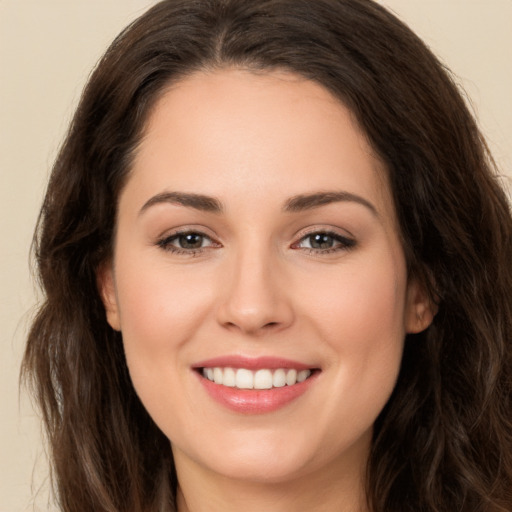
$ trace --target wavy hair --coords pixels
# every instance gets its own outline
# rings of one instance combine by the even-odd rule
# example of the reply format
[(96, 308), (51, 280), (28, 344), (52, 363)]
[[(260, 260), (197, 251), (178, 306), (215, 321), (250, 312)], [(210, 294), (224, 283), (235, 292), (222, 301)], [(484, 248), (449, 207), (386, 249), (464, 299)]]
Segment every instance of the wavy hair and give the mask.
[(512, 510), (512, 223), (509, 206), (485, 143), (459, 89), (450, 74), (418, 37), (393, 15), (371, 0), (165, 0), (156, 5), (119, 35), (92, 74), (54, 166), (38, 222), (34, 242), (35, 259), (44, 297), (28, 337), (23, 369), (42, 410), (50, 450), (53, 479), (59, 504), (64, 512), (168, 512), (175, 509), (176, 476), (169, 442), (149, 417), (133, 389), (126, 366), (121, 336), (108, 326), (96, 279), (98, 266), (111, 258), (117, 199), (127, 177), (151, 109), (169, 85), (194, 72), (235, 66), (256, 71), (287, 70), (323, 85), (353, 112), (376, 153), (386, 165), (410, 273), (423, 281), (439, 310), (432, 325), (424, 333), (407, 336), (397, 387), (375, 425), (365, 487), (371, 512), (504, 512)]

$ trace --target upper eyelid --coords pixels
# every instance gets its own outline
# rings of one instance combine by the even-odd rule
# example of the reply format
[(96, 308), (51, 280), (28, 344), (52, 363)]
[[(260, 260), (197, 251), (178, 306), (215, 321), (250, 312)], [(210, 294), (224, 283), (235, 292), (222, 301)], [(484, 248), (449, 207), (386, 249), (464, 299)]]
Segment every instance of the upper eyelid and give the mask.
[(336, 239), (336, 238), (349, 240), (353, 240), (352, 236), (345, 235), (334, 231), (321, 230), (317, 230), (319, 231), (314, 231), (307, 233), (297, 239), (300, 240), (298, 241), (303, 240), (316, 234), (324, 234)]
[(185, 234), (189, 233), (193, 233), (201, 235), (209, 238), (213, 240), (217, 238), (208, 228), (201, 226), (196, 227), (192, 225), (191, 226), (187, 226), (175, 228), (167, 229), (163, 231), (157, 236), (157, 240), (166, 239)]
[(301, 229), (296, 233), (295, 238), (299, 240), (306, 237), (316, 233), (324, 233), (333, 235), (345, 238), (355, 239), (356, 238), (351, 232), (346, 229), (334, 226), (328, 225), (317, 225)]

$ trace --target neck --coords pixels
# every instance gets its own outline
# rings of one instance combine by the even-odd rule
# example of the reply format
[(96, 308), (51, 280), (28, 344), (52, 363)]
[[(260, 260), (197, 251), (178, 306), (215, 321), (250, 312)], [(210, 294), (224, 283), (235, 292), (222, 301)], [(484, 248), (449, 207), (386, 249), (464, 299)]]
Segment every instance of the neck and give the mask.
[(365, 467), (350, 466), (349, 470), (340, 470), (339, 464), (333, 463), (331, 467), (324, 467), (319, 471), (303, 474), (285, 482), (255, 482), (230, 478), (215, 474), (193, 462), (177, 465), (179, 485), (177, 493), (178, 512), (240, 512), (260, 512), (264, 510), (268, 512), (309, 512), (318, 510), (324, 512), (368, 512), (365, 496)]

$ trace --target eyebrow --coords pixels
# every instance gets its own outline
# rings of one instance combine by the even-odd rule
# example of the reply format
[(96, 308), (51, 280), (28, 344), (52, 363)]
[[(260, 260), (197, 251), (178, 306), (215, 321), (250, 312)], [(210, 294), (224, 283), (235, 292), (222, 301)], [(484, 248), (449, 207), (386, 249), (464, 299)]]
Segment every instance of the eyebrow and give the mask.
[[(360, 196), (344, 191), (329, 191), (327, 192), (317, 192), (310, 194), (302, 194), (291, 197), (284, 204), (283, 211), (293, 213), (305, 211), (313, 209), (336, 202), (355, 202), (367, 208), (375, 217), (379, 216), (376, 208), (372, 203)], [(139, 213), (139, 216), (154, 205), (165, 203), (175, 204), (211, 213), (220, 214), (224, 210), (221, 202), (217, 198), (201, 194), (180, 192), (163, 192), (152, 197), (143, 205)]]
[(327, 192), (318, 192), (310, 194), (303, 194), (295, 196), (286, 201), (284, 208), (283, 208), (285, 212), (299, 212), (316, 208), (333, 203), (340, 202), (355, 202), (367, 208), (374, 216), (379, 217), (378, 211), (372, 203), (360, 196), (344, 191), (329, 191)]
[(223, 209), (221, 202), (216, 198), (200, 194), (179, 192), (163, 192), (152, 197), (143, 205), (139, 213), (139, 216), (152, 206), (159, 204), (166, 203), (175, 204), (196, 209), (202, 211), (212, 213), (221, 213)]

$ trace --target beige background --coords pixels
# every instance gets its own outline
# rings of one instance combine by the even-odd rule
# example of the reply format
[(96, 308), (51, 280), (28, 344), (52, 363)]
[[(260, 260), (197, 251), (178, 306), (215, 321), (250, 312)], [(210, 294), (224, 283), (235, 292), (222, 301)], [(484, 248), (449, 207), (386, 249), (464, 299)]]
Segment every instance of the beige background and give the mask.
[[(15, 512), (29, 510), (48, 511), (46, 470), (37, 417), (24, 393), (18, 396), (18, 374), (27, 322), (36, 299), (35, 288), (30, 278), (28, 253), (33, 228), (51, 164), (83, 85), (92, 67), (113, 37), (131, 20), (154, 1), (148, 0), (0, 0), (0, 323), (3, 327), (0, 333), (1, 352), (0, 367), (0, 512)], [(506, 175), (512, 175), (512, 0), (381, 0), (414, 28), (455, 72), (469, 95), (496, 157)]]

